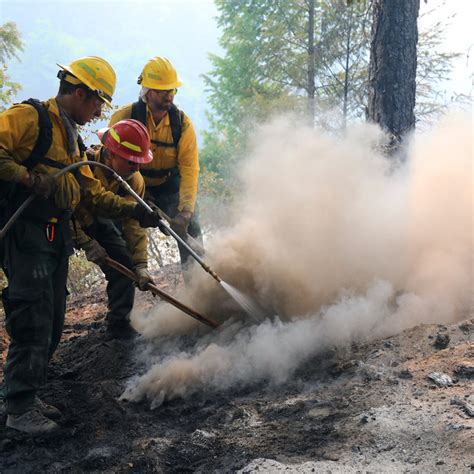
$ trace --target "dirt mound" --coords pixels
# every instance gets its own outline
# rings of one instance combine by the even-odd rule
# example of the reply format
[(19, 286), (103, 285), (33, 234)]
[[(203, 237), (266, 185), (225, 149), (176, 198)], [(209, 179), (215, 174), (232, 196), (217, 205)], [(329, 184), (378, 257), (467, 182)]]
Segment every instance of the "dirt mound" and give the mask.
[[(466, 471), (474, 466), (472, 439), (474, 395), (473, 384), (474, 348), (472, 340), (474, 321), (470, 320), (450, 326), (420, 326), (383, 340), (330, 351), (306, 362), (286, 384), (278, 386), (269, 386), (263, 383), (219, 394), (201, 393), (188, 399), (168, 402), (152, 411), (146, 403), (133, 404), (118, 401), (127, 380), (143, 370), (135, 356), (146, 342), (106, 341), (103, 320), (106, 310), (103, 293), (99, 292), (93, 299), (98, 303), (90, 304), (87, 298), (72, 301), (68, 312), (64, 339), (52, 362), (48, 383), (41, 396), (62, 410), (61, 430), (58, 434), (32, 438), (4, 427), (4, 416), (0, 428), (0, 472), (68, 472), (73, 471), (144, 472), (277, 471), (310, 472), (323, 469), (344, 472), (360, 470)], [(154, 301), (146, 298), (137, 302), (145, 307)]]

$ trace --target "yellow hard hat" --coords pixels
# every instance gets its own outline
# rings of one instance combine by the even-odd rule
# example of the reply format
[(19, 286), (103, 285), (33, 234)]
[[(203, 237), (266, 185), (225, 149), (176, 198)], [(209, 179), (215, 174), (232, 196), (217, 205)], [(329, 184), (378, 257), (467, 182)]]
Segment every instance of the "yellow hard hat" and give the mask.
[(89, 56), (75, 60), (68, 66), (58, 65), (66, 74), (61, 75), (61, 70), (58, 77), (72, 84), (77, 84), (82, 83), (97, 93), (99, 97), (105, 101), (111, 107), (112, 96), (115, 90), (116, 82), (116, 76), (114, 70), (110, 64), (102, 58), (94, 56)]
[(144, 67), (142, 72), (138, 78), (138, 84), (151, 89), (164, 90), (168, 90), (175, 89), (183, 84), (177, 74), (176, 70), (170, 61), (164, 57), (157, 56), (148, 61)]

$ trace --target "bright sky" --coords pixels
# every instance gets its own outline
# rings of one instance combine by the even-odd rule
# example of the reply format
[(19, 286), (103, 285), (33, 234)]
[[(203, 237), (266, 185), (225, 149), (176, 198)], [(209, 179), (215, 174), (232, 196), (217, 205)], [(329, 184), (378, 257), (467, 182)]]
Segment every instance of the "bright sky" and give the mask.
[[(474, 36), (473, 32), (474, 10), (474, 0), (427, 0), (429, 1), (421, 0), (420, 15), (436, 6), (440, 6), (433, 18), (440, 20), (446, 19), (454, 15), (450, 21), (450, 25), (447, 27), (443, 45), (443, 50), (447, 52), (459, 52), (464, 54), (453, 64), (454, 68), (449, 85), (447, 86), (448, 90), (468, 94), (473, 92), (474, 52)], [(425, 27), (426, 22), (421, 18), (419, 26), (421, 28)]]

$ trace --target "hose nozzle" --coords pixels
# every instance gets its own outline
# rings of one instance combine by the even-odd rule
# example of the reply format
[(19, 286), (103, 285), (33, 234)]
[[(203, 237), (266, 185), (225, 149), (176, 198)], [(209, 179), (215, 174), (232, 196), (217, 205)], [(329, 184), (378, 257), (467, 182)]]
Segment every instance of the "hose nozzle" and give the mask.
[(208, 265), (204, 263), (205, 264), (201, 264), (202, 268), (207, 272), (219, 283), (221, 283), (222, 280)]

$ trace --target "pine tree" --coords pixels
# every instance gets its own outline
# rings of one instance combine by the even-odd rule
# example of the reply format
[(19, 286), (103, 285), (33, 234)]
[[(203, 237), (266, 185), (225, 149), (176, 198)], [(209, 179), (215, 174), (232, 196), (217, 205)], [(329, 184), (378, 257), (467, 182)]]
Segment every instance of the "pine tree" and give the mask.
[(19, 59), (18, 53), (23, 50), (23, 43), (20, 35), (14, 22), (8, 22), (0, 26), (0, 110), (3, 110), (5, 105), (9, 105), (17, 92), (21, 89), (21, 85), (18, 83), (10, 81), (7, 71), (8, 70), (7, 61), (13, 58)]

